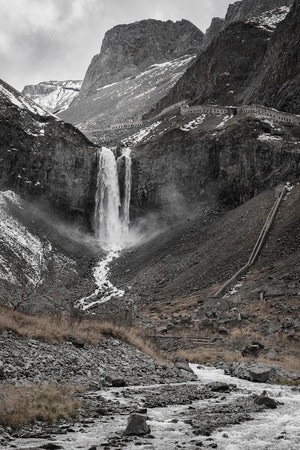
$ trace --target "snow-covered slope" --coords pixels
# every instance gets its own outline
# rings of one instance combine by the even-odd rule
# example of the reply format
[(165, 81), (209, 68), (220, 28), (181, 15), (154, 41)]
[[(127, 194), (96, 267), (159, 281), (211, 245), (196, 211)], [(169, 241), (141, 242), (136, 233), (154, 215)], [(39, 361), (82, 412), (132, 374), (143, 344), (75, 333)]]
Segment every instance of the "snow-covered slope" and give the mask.
[[(19, 195), (10, 190), (5, 191), (0, 191), (0, 281), (2, 297), (7, 296), (3, 293), (2, 288), (6, 289), (10, 285), (14, 285), (15, 291), (15, 299), (10, 295), (12, 305), (16, 306), (19, 301), (23, 300), (40, 285), (49, 274), (50, 264), (52, 271), (57, 271), (62, 272), (66, 266), (67, 270), (72, 270), (74, 262), (62, 254), (54, 250), (50, 242), (31, 231), (24, 223), (24, 217), (26, 217), (26, 204)], [(21, 292), (17, 292), (18, 285)]]
[(143, 72), (136, 76), (128, 77), (123, 80), (104, 86), (98, 89), (96, 94), (90, 96), (71, 106), (59, 115), (62, 119), (75, 124), (80, 127), (83, 131), (88, 130), (103, 129), (113, 124), (125, 122), (131, 120), (138, 120), (145, 114), (163, 97), (182, 75), (196, 56), (187, 55), (161, 64), (155, 64), (149, 67)]
[(7, 100), (13, 104), (20, 109), (26, 110), (34, 114), (37, 114), (41, 116), (48, 116), (49, 114), (47, 111), (40, 107), (30, 98), (26, 99), (15, 89), (2, 80), (0, 80), (0, 96), (3, 100)]
[(83, 81), (45, 81), (47, 82), (42, 82), (37, 85), (31, 85), (25, 86), (22, 92), (23, 95), (33, 100), (38, 104), (45, 109), (50, 112), (57, 113), (62, 111), (67, 108), (74, 98), (78, 95), (82, 82)]

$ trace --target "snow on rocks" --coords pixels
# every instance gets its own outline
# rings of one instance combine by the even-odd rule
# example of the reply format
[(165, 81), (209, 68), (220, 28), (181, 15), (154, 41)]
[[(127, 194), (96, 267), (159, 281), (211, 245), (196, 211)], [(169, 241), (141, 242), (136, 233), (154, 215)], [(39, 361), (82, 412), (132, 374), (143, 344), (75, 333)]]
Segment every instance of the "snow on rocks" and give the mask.
[(156, 122), (146, 127), (141, 129), (140, 131), (125, 139), (122, 142), (123, 145), (133, 146), (142, 141), (156, 128), (161, 124), (161, 120)]
[(290, 8), (286, 6), (282, 6), (282, 7), (274, 9), (270, 11), (267, 11), (263, 13), (259, 16), (257, 17), (253, 17), (246, 22), (248, 22), (255, 23), (258, 27), (268, 31), (274, 31), (279, 23), (283, 21), (290, 10)]
[(222, 128), (228, 120), (229, 120), (234, 116), (230, 115), (226, 115), (223, 119), (221, 123), (215, 127), (218, 128), (216, 129)]
[(262, 142), (279, 142), (283, 140), (283, 137), (281, 136), (272, 135), (268, 133), (262, 133), (262, 134), (258, 136), (258, 140)]
[(198, 125), (202, 124), (205, 119), (208, 116), (205, 114), (203, 114), (201, 115), (195, 119), (186, 124), (180, 128), (183, 131), (189, 131), (198, 127)]
[(25, 206), (22, 200), (17, 194), (10, 190), (6, 191), (0, 191), (0, 279), (4, 280), (11, 283), (16, 283), (19, 277), (25, 275), (28, 281), (34, 285), (42, 281), (43, 272), (46, 261), (44, 260), (51, 254), (56, 265), (62, 266), (66, 264), (71, 267), (73, 265), (73, 261), (61, 254), (53, 252), (51, 244), (45, 241), (43, 242), (25, 227), (18, 218), (14, 217), (10, 209), (11, 205), (18, 210), (22, 210)]
[(24, 97), (17, 91), (12, 88), (8, 85), (0, 83), (0, 95), (1, 95), (9, 99), (9, 101), (20, 109), (23, 110), (21, 109), (29, 110), (31, 113), (36, 114), (42, 116), (47, 116), (50, 114), (32, 101), (31, 100)]
[(42, 82), (36, 85), (25, 86), (23, 93), (26, 97), (33, 100), (40, 106), (46, 110), (50, 112), (61, 112), (67, 108), (75, 97), (77, 96), (81, 87), (82, 81), (70, 81), (54, 81)]
[(10, 214), (8, 206), (10, 202), (21, 208), (22, 206), (20, 198), (12, 191), (6, 191), (4, 192), (0, 192), (0, 243), (3, 253), (0, 260), (0, 278), (10, 281), (16, 281), (15, 275), (13, 275), (13, 270), (11, 267), (11, 261), (5, 258), (4, 254), (6, 249), (13, 253), (20, 260), (25, 260), (29, 266), (29, 271), (34, 282), (34, 279), (39, 277), (41, 257), (42, 253), (42, 243), (37, 237), (33, 235), (16, 219)]

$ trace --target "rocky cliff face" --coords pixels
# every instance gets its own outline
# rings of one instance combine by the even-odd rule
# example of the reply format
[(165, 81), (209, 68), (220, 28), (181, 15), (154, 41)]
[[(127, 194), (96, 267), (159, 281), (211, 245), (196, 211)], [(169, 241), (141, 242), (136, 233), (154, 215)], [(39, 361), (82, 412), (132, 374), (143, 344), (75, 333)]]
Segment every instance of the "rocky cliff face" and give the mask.
[(161, 101), (158, 106), (158, 110), (185, 99), (191, 104), (199, 104), (206, 103), (232, 105), (243, 103), (245, 90), (250, 86), (262, 63), (269, 39), (269, 34), (266, 30), (259, 28), (252, 24), (241, 22), (237, 22), (230, 25), (224, 29), (205, 51), (201, 52), (197, 59), (171, 90), (168, 96)]
[(97, 136), (99, 141), (107, 143), (114, 139), (116, 131), (110, 133), (108, 128), (113, 124), (118, 124), (128, 122), (140, 121), (142, 116), (148, 112), (171, 88), (182, 75), (196, 56), (187, 55), (176, 59), (166, 63), (156, 64), (147, 69), (136, 77), (131, 77), (98, 89), (97, 93), (72, 104), (68, 109), (59, 115), (64, 120), (77, 125), (85, 133), (89, 136)]
[(254, 81), (247, 101), (272, 106), (280, 110), (291, 112), (297, 114), (300, 112), (300, 5), (299, 1), (295, 1), (289, 13), (283, 21), (277, 27), (269, 42), (267, 49), (259, 75)]
[(224, 19), (216, 17), (217, 18), (213, 18), (210, 26), (206, 31), (205, 35), (204, 35), (202, 44), (201, 48), (201, 52), (207, 49), (218, 35), (223, 27), (224, 23)]
[(33, 200), (43, 200), (51, 205), (64, 216), (89, 224), (94, 206), (94, 192), (96, 180), (96, 148), (75, 128), (50, 115), (2, 81), (0, 87), (0, 156), (1, 160), (0, 181), (0, 190), (12, 189)]
[(203, 33), (189, 22), (184, 20), (175, 23), (171, 21), (163, 22), (155, 20), (147, 20), (131, 24), (118, 26), (107, 32), (103, 42), (100, 54), (95, 56), (87, 71), (79, 96), (72, 103), (68, 109), (59, 114), (62, 119), (79, 126), (88, 133), (99, 131), (102, 135), (98, 139), (110, 142), (111, 137), (100, 131), (113, 124), (139, 120), (143, 115), (149, 112), (160, 99), (165, 96), (182, 75), (195, 57), (202, 43)]
[(82, 82), (83, 81), (52, 81), (42, 82), (37, 85), (28, 85), (24, 87), (22, 94), (26, 97), (32, 100), (42, 107), (48, 111), (53, 113), (57, 113), (62, 111), (67, 108), (74, 98), (78, 95)]
[(80, 97), (86, 97), (96, 92), (98, 88), (121, 80), (127, 77), (135, 76), (144, 71), (147, 67), (174, 59), (187, 54), (194, 54), (199, 50), (203, 37), (203, 33), (189, 21), (183, 20), (175, 23), (171, 21), (164, 22), (156, 20), (144, 20), (127, 25), (119, 25), (108, 31), (105, 35), (102, 45), (100, 54), (94, 57), (89, 67), (85, 76), (80, 94)]
[[(272, 17), (283, 14), (283, 9), (290, 7), (293, 3), (293, 0), (267, 0), (263, 2), (260, 0), (245, 0), (241, 1), (237, 1), (234, 3), (229, 5), (225, 19), (217, 18), (213, 18), (210, 27), (207, 29), (203, 39), (202, 51), (206, 49), (224, 28), (225, 28), (230, 24), (234, 22), (239, 22), (256, 21), (262, 19), (265, 21), (272, 21)], [(286, 15), (287, 10), (285, 12)]]
[(300, 158), (297, 152), (297, 138), (291, 134), (289, 127), (276, 128), (266, 120), (220, 116), (214, 119), (208, 116), (198, 126), (195, 120), (188, 125), (172, 124), (167, 132), (158, 127), (156, 131), (156, 138), (149, 137), (147, 141), (136, 146), (134, 152), (136, 160), (134, 167), (134, 180), (132, 204), (136, 213), (143, 214), (148, 210), (160, 209), (166, 215), (186, 215), (200, 206), (218, 204), (231, 208), (243, 203), (270, 186), (275, 186), (279, 183), (288, 181), (295, 182), (300, 176), (299, 168)]
[(282, 7), (287, 6), (291, 6), (294, 0), (263, 0), (265, 1), (257, 0), (245, 0), (239, 1), (229, 5), (227, 13), (225, 19), (224, 26), (226, 26), (233, 22), (241, 21), (245, 21), (259, 16), (263, 14), (264, 12), (273, 10)]
[[(229, 10), (221, 30), (210, 44), (200, 53), (197, 59), (172, 89), (167, 97), (158, 104), (157, 111), (186, 98), (193, 104), (198, 103), (239, 104), (251, 101), (255, 103), (263, 100), (262, 92), (271, 90), (275, 83), (277, 88), (273, 90), (273, 96), (269, 93), (268, 106), (279, 106), (280, 101), (276, 99), (280, 82), (284, 83), (286, 90), (285, 94), (286, 100), (284, 109), (291, 112), (295, 112), (297, 102), (294, 89), (297, 78), (298, 65), (299, 17), (297, 1), (289, 12), (288, 6), (292, 3), (288, 0), (279, 2), (244, 1), (235, 3)], [(266, 14), (267, 9), (282, 5), (286, 7), (273, 10), (270, 14)], [(273, 75), (269, 81), (268, 77), (269, 69)], [(293, 29), (293, 40), (290, 33)], [(280, 92), (278, 99), (283, 96)]]

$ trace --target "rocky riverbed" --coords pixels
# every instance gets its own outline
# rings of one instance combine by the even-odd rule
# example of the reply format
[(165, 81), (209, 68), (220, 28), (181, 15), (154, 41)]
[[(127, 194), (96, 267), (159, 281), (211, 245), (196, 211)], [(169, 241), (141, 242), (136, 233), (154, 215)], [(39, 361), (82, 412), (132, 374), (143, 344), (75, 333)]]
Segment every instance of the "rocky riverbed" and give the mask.
[[(190, 365), (177, 358), (173, 366), (157, 362), (130, 346), (112, 337), (105, 337), (100, 344), (94, 346), (76, 342), (66, 342), (58, 345), (22, 338), (9, 331), (1, 334), (0, 366), (1, 386), (12, 384), (18, 386), (30, 383), (47, 383), (81, 386), (87, 389), (78, 395), (82, 404), (77, 417), (72, 421), (64, 421), (52, 426), (39, 422), (16, 431), (1, 427), (0, 448), (31, 449), (62, 449), (66, 450), (131, 449), (138, 447), (146, 449), (196, 449), (200, 447), (228, 449), (235, 448), (253, 448), (296, 449), (300, 441), (300, 435), (293, 423), (299, 419), (300, 389), (250, 381), (232, 377), (229, 373), (249, 379), (249, 373), (262, 373), (264, 368), (254, 365), (237, 365), (213, 367)], [(239, 432), (237, 428), (247, 421), (247, 430), (255, 435), (252, 424), (258, 429), (262, 422), (273, 423), (285, 417), (277, 427), (273, 447), (233, 445), (241, 440), (246, 431)], [(269, 374), (285, 375), (295, 380), (299, 374), (284, 373), (273, 367)], [(142, 423), (131, 423), (131, 432), (126, 432), (129, 420), (133, 417)], [(272, 439), (266, 431), (267, 444)]]

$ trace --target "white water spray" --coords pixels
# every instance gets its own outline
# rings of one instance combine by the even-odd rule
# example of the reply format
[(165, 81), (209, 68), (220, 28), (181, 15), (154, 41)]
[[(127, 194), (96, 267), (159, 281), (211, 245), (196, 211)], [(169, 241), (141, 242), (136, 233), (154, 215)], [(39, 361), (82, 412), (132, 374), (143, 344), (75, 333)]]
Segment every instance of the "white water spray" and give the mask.
[[(101, 247), (107, 252), (106, 257), (97, 264), (93, 271), (95, 281), (97, 288), (93, 294), (87, 297), (81, 299), (78, 303), (82, 309), (88, 309), (98, 304), (106, 302), (113, 297), (122, 297), (125, 291), (116, 289), (108, 279), (109, 270), (108, 266), (111, 261), (119, 256), (120, 251), (126, 246), (129, 232), (130, 214), (131, 182), (131, 164), (130, 149), (126, 149), (120, 157), (116, 160), (113, 151), (103, 146), (99, 154), (99, 162), (97, 187), (95, 199), (95, 235)], [(122, 172), (123, 177), (119, 177), (119, 172)], [(119, 181), (120, 179), (123, 185), (121, 187)], [(122, 190), (122, 199), (119, 191)]]
[(123, 153), (117, 160), (117, 166), (120, 168), (122, 165), (122, 160), (124, 160), (124, 168), (125, 172), (124, 183), (124, 197), (122, 203), (122, 207), (121, 211), (122, 215), (122, 239), (124, 244), (126, 243), (127, 235), (128, 237), (130, 218), (130, 213), (129, 215), (130, 209), (131, 189), (132, 175), (131, 166), (132, 162), (130, 157), (131, 149), (127, 148)]
[[(131, 190), (131, 165), (130, 150), (128, 149), (116, 160), (113, 151), (107, 148), (103, 147), (99, 153), (99, 159), (98, 178), (96, 196), (95, 219), (95, 234), (101, 246), (106, 250), (120, 250), (125, 246), (128, 233), (130, 218), (129, 213)], [(118, 170), (121, 165), (123, 157), (125, 161), (124, 197), (121, 203)]]

